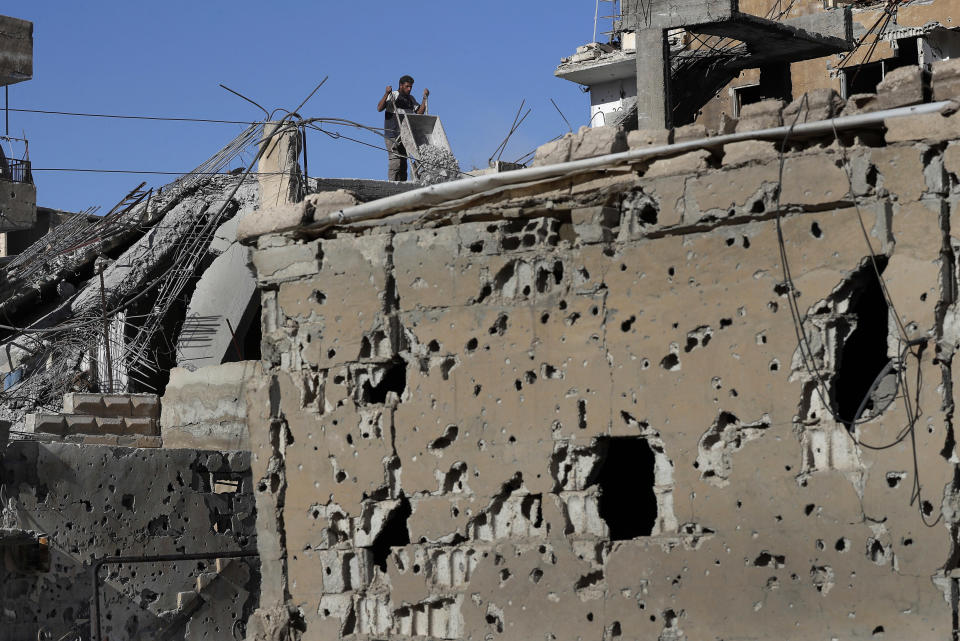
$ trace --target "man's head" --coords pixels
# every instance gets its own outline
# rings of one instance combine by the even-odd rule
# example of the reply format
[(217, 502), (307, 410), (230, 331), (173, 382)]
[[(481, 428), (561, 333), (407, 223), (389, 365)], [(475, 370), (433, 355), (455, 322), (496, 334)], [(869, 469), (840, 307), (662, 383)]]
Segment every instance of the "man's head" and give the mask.
[(405, 75), (400, 78), (399, 83), (398, 89), (400, 94), (405, 96), (410, 94), (413, 88), (414, 80), (410, 75)]

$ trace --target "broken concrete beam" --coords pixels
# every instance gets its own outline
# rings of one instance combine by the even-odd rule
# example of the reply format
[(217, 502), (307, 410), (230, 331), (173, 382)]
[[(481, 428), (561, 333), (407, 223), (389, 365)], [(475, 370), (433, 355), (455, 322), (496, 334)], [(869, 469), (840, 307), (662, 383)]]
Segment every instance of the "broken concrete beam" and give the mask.
[(917, 104), (924, 102), (926, 78), (926, 72), (918, 66), (910, 65), (894, 69), (885, 75), (883, 79), (877, 86), (877, 101), (880, 109), (886, 109)]
[(244, 391), (248, 382), (261, 374), (260, 364), (254, 360), (201, 368), (195, 371), (178, 368), (172, 370), (163, 400), (160, 427), (165, 447), (177, 449), (248, 450), (247, 410)]
[(822, 88), (813, 90), (794, 100), (783, 110), (782, 115), (783, 124), (787, 125), (824, 120), (838, 116), (844, 107), (844, 100), (831, 88)]
[(785, 101), (777, 99), (769, 99), (743, 106), (740, 112), (739, 120), (736, 128), (736, 132), (746, 132), (783, 126), (782, 112), (785, 106)]
[(886, 129), (885, 139), (887, 143), (928, 140), (954, 140), (960, 138), (960, 118), (956, 113), (948, 115), (933, 113), (904, 118), (891, 118), (884, 121)]
[(241, 243), (268, 233), (280, 233), (294, 229), (311, 222), (318, 217), (359, 204), (360, 200), (352, 192), (342, 189), (308, 195), (298, 203), (282, 203), (274, 207), (262, 208), (245, 217), (240, 221), (237, 231), (237, 238)]
[(870, 93), (863, 93), (850, 96), (847, 100), (841, 115), (845, 116), (876, 111), (880, 109), (876, 94)]
[(932, 64), (931, 80), (932, 90), (932, 97), (934, 101), (953, 100), (960, 98), (960, 58), (953, 58), (946, 60), (937, 61)]
[(622, 129), (611, 127), (589, 127), (583, 126), (573, 140), (570, 153), (570, 160), (577, 160), (616, 153), (627, 150), (626, 135)]

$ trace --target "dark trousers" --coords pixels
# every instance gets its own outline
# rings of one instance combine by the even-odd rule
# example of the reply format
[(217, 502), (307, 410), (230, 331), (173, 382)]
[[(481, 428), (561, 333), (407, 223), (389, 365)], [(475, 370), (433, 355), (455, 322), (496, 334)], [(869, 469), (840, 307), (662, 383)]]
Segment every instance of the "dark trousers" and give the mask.
[(407, 168), (406, 151), (400, 139), (384, 137), (389, 158), (388, 165), (388, 175), (387, 179), (393, 181), (407, 181)]

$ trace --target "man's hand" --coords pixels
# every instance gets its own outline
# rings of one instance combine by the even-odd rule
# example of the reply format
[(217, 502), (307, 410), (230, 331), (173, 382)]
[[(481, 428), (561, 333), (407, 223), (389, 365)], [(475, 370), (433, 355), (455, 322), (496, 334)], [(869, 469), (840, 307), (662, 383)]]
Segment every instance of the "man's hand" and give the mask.
[(423, 94), (423, 99), (427, 99), (429, 97), (430, 93), (429, 89), (424, 89)]
[(385, 96), (389, 96), (393, 92), (392, 85), (388, 85), (385, 90)]

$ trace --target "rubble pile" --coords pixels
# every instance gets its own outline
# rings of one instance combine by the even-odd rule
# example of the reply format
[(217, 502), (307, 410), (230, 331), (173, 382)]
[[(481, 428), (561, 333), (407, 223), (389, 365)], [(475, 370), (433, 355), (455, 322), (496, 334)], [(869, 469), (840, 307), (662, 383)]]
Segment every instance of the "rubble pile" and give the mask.
[(461, 172), (458, 162), (450, 150), (427, 144), (419, 147), (419, 160), (417, 170), (417, 175), (420, 183), (430, 185), (455, 180), (460, 177)]

